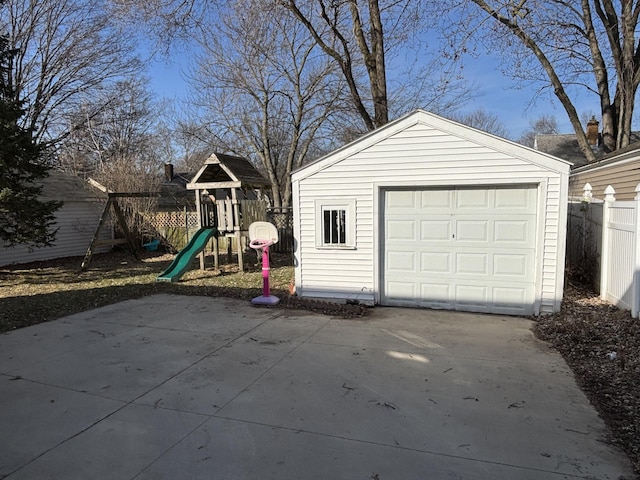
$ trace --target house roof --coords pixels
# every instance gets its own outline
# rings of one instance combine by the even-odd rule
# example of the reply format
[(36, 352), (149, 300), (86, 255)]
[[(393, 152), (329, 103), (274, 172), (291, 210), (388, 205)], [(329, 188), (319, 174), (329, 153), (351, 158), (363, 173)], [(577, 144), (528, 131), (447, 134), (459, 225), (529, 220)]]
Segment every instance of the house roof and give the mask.
[[(569, 161), (574, 164), (573, 168), (577, 168), (587, 164), (585, 156), (580, 148), (575, 134), (541, 134), (535, 136), (535, 149), (560, 158)], [(620, 152), (618, 151), (607, 154), (600, 146), (594, 146), (593, 149), (597, 161), (611, 156)], [(631, 132), (631, 143), (640, 142), (640, 132)]]
[(187, 186), (189, 190), (202, 189), (231, 188), (269, 186), (270, 182), (255, 168), (249, 160), (244, 158), (225, 154), (214, 153), (206, 160), (204, 165), (194, 176)]
[(518, 158), (522, 158), (529, 162), (557, 172), (568, 173), (571, 162), (491, 134), (422, 110), (415, 110), (405, 116), (391, 122), (324, 156), (294, 171), (292, 177), (295, 181), (309, 176), (327, 167), (392, 136), (416, 124), (422, 124), (443, 132)]
[(194, 174), (186, 172), (174, 173), (170, 181), (163, 175), (163, 180), (160, 186), (160, 195), (156, 202), (159, 209), (171, 209), (177, 207), (182, 207), (191, 205), (195, 205), (195, 200), (192, 193), (187, 190), (187, 185)]
[(99, 189), (92, 187), (89, 183), (78, 177), (60, 170), (49, 170), (49, 176), (42, 181), (43, 190), (42, 191), (42, 198), (50, 200), (57, 200), (69, 202), (98, 201), (105, 201), (107, 194)]
[(596, 162), (594, 162), (580, 166), (572, 170), (572, 174), (576, 174), (599, 169), (606, 166), (618, 163), (622, 163), (639, 158), (640, 156), (640, 141), (633, 143), (622, 149), (617, 150), (604, 156)]
[(187, 184), (189, 183), (191, 178), (195, 175), (193, 172), (179, 172), (173, 174), (171, 180), (167, 180), (166, 176), (162, 175), (163, 179), (162, 186), (180, 187), (186, 189)]
[(161, 196), (169, 195), (174, 196), (191, 196), (187, 189), (187, 185), (189, 184), (190, 180), (195, 174), (191, 172), (181, 172), (175, 173), (171, 172), (171, 179), (167, 178), (166, 174), (161, 176), (160, 190)]

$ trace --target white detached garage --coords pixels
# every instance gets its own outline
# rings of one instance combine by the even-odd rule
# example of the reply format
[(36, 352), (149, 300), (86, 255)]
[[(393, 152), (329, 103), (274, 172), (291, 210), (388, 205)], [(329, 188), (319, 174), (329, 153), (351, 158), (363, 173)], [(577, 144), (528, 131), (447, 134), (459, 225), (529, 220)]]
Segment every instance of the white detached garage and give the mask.
[(373, 132), (293, 173), (294, 233), (296, 240), (295, 284), (298, 296), (339, 299), (394, 306), (409, 306), (523, 315), (551, 313), (560, 309), (563, 286), (569, 163), (556, 158), (423, 111), (416, 111)]

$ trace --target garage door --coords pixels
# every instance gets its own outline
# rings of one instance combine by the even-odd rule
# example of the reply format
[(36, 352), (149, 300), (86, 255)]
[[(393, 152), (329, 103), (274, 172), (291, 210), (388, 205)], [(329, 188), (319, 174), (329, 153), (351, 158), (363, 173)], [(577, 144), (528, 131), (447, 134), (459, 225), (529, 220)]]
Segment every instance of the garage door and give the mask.
[(514, 186), (509, 187), (456, 188), (411, 190), (388, 190), (384, 192), (383, 235), (384, 241), (383, 274), (381, 304), (397, 306), (416, 306), (482, 312), (516, 314), (533, 314), (535, 282), (537, 186)]

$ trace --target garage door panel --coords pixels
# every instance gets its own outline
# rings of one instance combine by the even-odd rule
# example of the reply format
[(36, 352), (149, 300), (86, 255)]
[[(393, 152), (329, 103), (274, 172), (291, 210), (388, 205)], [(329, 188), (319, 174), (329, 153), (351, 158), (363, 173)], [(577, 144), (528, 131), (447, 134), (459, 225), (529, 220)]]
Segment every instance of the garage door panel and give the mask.
[(496, 276), (504, 276), (513, 277), (521, 279), (528, 279), (532, 273), (533, 262), (531, 261), (532, 253), (527, 254), (493, 254), (493, 274)]
[(417, 285), (413, 282), (407, 282), (391, 281), (386, 283), (386, 290), (388, 293), (389, 297), (399, 301), (412, 301), (416, 298), (417, 290)]
[(523, 209), (528, 211), (535, 210), (536, 202), (536, 192), (532, 189), (508, 188), (504, 188), (495, 190), (495, 198), (494, 207), (496, 210), (500, 210), (509, 209), (507, 210), (517, 209), (521, 210)]
[[(385, 258), (382, 302), (389, 305), (414, 306), (515, 314), (533, 313), (535, 277), (536, 228), (537, 224), (536, 187), (499, 188), (402, 191), (413, 197), (414, 201), (403, 201), (413, 209), (394, 212), (384, 210)], [(411, 262), (420, 262), (411, 269)], [(402, 230), (401, 234), (393, 230)]]
[(479, 275), (486, 276), (490, 273), (488, 268), (489, 262), (489, 255), (484, 253), (457, 253), (455, 257), (455, 275)]
[(452, 237), (452, 223), (451, 219), (443, 220), (434, 219), (436, 220), (422, 220), (420, 223), (420, 240), (428, 242), (431, 241), (444, 241), (449, 242)]
[(434, 304), (439, 304), (446, 305), (451, 303), (451, 297), (450, 295), (451, 285), (447, 283), (421, 283), (421, 295), (420, 300), (430, 302)]
[(483, 189), (470, 189), (466, 190), (456, 190), (456, 197), (455, 206), (457, 210), (462, 210), (471, 209), (475, 210), (484, 208), (487, 209), (491, 206), (491, 201), (490, 199), (491, 191)]
[(416, 239), (416, 220), (395, 220), (387, 222), (387, 240), (411, 241)]
[(463, 305), (473, 305), (482, 306), (486, 305), (489, 299), (488, 294), (489, 289), (487, 286), (463, 284), (457, 284), (455, 287), (455, 303)]
[(398, 209), (399, 213), (403, 213), (407, 211), (407, 209), (415, 209), (417, 206), (415, 202), (416, 197), (412, 191), (388, 191), (385, 200), (385, 209), (389, 212), (393, 212)]
[(444, 247), (440, 249), (420, 250), (420, 257), (421, 263), (420, 272), (437, 275), (442, 274), (450, 275), (452, 279), (458, 276), (472, 275), (476, 277), (480, 275), (486, 276), (486, 281), (499, 280), (507, 282), (515, 280), (530, 282), (534, 272), (534, 251), (527, 249), (512, 250), (508, 253), (501, 253), (495, 249), (483, 252), (458, 251)]
[(514, 287), (494, 287), (492, 291), (492, 303), (499, 306), (505, 307), (518, 306), (524, 304), (527, 294), (526, 289)]
[(453, 206), (453, 196), (451, 190), (439, 190), (436, 189), (432, 190), (425, 190), (415, 193), (419, 200), (418, 204), (421, 211), (436, 210), (434, 211), (450, 210)]
[(502, 244), (506, 247), (506, 244), (532, 245), (535, 239), (534, 230), (535, 223), (533, 217), (521, 220), (495, 220), (493, 224), (493, 239), (496, 244)]
[(417, 253), (409, 251), (389, 251), (387, 254), (387, 263), (388, 267), (387, 270), (391, 273), (398, 273), (402, 274), (409, 273), (417, 273), (417, 264), (416, 259)]
[(450, 274), (452, 271), (452, 267), (451, 263), (452, 259), (452, 255), (448, 252), (421, 252), (420, 259), (421, 259), (420, 266), (420, 273), (425, 274)]
[(489, 235), (490, 229), (490, 220), (460, 220), (456, 219), (456, 229), (455, 238), (457, 242), (488, 242), (490, 239)]

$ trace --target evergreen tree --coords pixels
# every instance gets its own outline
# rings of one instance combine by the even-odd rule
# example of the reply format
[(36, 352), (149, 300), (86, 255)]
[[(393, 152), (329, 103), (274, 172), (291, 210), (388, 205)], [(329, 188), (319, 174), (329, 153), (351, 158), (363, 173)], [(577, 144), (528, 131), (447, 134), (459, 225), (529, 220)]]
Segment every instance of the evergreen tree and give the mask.
[(0, 239), (6, 247), (23, 244), (35, 247), (51, 246), (55, 238), (55, 211), (61, 206), (61, 202), (39, 200), (42, 189), (41, 181), (48, 176), (48, 167), (46, 163), (44, 149), (34, 140), (32, 132), (22, 127), (20, 121), (24, 114), (23, 102), (19, 99), (16, 90), (11, 81), (11, 65), (15, 54), (5, 36), (0, 36)]

